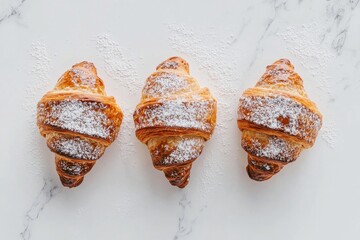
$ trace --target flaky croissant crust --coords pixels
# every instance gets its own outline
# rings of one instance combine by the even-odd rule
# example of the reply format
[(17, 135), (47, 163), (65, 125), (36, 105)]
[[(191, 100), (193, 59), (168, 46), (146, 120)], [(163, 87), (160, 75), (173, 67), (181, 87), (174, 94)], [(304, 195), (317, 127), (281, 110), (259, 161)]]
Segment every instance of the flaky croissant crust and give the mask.
[(322, 124), (322, 116), (315, 104), (308, 98), (303, 86), (303, 82), (300, 76), (294, 72), (294, 68), (288, 59), (280, 59), (273, 64), (268, 66), (265, 73), (258, 82), (255, 87), (245, 91), (240, 99), (238, 111), (238, 127), (243, 132), (242, 141), (242, 146), (248, 153), (248, 160), (249, 164), (247, 168), (249, 175), (252, 179), (261, 181), (268, 179), (281, 170), (284, 165), (297, 159), (301, 151), (306, 148), (312, 147)]
[(205, 143), (211, 136), (215, 127), (216, 121), (216, 101), (207, 88), (201, 88), (196, 80), (190, 76), (188, 63), (184, 60), (178, 57), (173, 57), (166, 60), (157, 67), (155, 72), (149, 76), (143, 89), (140, 102), (137, 106), (133, 116), (136, 129), (136, 135), (139, 140), (148, 146), (155, 168), (164, 172), (171, 184), (181, 188), (187, 185), (190, 173), (192, 163), (200, 155)]
[(55, 153), (56, 167), (60, 178), (64, 186), (71, 187), (75, 187), (82, 183), (85, 174), (91, 170), (96, 160), (100, 158), (106, 149), (116, 138), (119, 131), (123, 116), (121, 109), (116, 103), (114, 98), (106, 95), (103, 82), (97, 75), (96, 67), (91, 63), (85, 61), (75, 65), (61, 76), (53, 90), (45, 94), (39, 102), (37, 106), (37, 122), (41, 135), (46, 138), (47, 144), (51, 151)]

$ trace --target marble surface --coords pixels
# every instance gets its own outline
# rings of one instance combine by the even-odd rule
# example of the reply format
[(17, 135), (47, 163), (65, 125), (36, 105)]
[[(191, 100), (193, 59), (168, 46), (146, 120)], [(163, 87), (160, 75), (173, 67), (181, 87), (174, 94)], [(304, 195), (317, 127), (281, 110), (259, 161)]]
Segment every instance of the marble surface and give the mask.
[[(334, 0), (216, 1), (136, 1), (94, 0), (88, 1), (0, 0), (0, 80), (2, 108), (0, 150), (0, 239), (44, 240), (51, 239), (251, 239), (360, 239), (360, 183), (359, 176), (360, 163), (357, 150), (360, 116), (360, 7), (359, 0)], [(182, 190), (170, 186), (162, 173), (153, 168), (146, 146), (136, 140), (132, 118), (132, 113), (140, 97), (140, 92), (146, 78), (160, 62), (173, 55), (179, 55), (189, 61), (192, 74), (202, 85), (210, 88), (219, 103), (218, 123), (215, 133), (192, 168), (190, 184)], [(83, 60), (94, 62), (105, 83), (108, 94), (114, 95), (126, 114), (119, 137), (86, 177), (82, 185), (74, 190), (61, 187), (54, 165), (54, 157), (39, 134), (35, 122), (35, 105), (42, 95), (54, 86), (59, 76), (72, 65)], [(269, 64), (282, 57), (289, 58), (304, 81), (305, 89), (324, 115), (324, 124), (314, 147), (303, 152), (297, 161), (289, 165), (269, 181), (260, 183), (250, 180), (246, 173), (246, 153), (240, 146), (241, 134), (236, 127), (236, 108), (239, 97), (246, 88), (253, 86)]]

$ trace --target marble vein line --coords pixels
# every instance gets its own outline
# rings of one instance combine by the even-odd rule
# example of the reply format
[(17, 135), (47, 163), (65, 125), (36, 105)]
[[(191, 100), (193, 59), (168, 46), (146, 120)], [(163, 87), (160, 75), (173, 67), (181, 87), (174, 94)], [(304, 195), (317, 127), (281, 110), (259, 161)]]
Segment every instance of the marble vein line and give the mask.
[(350, 4), (353, 11), (357, 6), (360, 0), (350, 0)]
[(26, 213), (24, 223), (24, 228), (22, 232), (20, 234), (22, 240), (30, 240), (31, 238), (31, 228), (34, 223), (39, 217), (41, 213), (53, 197), (57, 195), (60, 191), (59, 187), (53, 183), (54, 182), (50, 179), (44, 179), (44, 184), (41, 190), (35, 199), (29, 210)]
[(265, 28), (265, 29), (257, 42), (253, 57), (249, 65), (249, 68), (251, 68), (255, 62), (256, 58), (257, 59), (260, 49), (261, 44), (263, 39), (264, 39), (270, 28), (271, 27), (278, 16), (279, 12), (281, 9), (285, 9), (286, 5), (286, 1), (278, 4), (276, 0), (273, 1), (274, 7), (274, 15), (268, 22)]
[(194, 225), (201, 213), (205, 208), (206, 207), (201, 208), (199, 213), (194, 217), (191, 213), (192, 206), (190, 200), (188, 200), (186, 195), (184, 192), (184, 194), (179, 202), (179, 206), (181, 207), (181, 213), (179, 218), (178, 219), (178, 228), (173, 240), (177, 240), (183, 237), (185, 237), (191, 234)]
[[(336, 52), (338, 56), (342, 54), (343, 48), (344, 44), (345, 45), (348, 29), (354, 13), (355, 8), (357, 7), (360, 0), (349, 0), (345, 6), (339, 5), (339, 6), (332, 3), (329, 3), (327, 7), (328, 11), (328, 15), (329, 14), (331, 18), (331, 22), (335, 23), (337, 24), (332, 24), (330, 28), (329, 26), (328, 32), (334, 27), (336, 27), (336, 29), (339, 29), (334, 38), (331, 46)], [(324, 38), (325, 36), (327, 33), (325, 33)]]
[(7, 19), (8, 19), (16, 15), (19, 16), (20, 14), (19, 10), (22, 6), (27, 0), (21, 0), (19, 4), (17, 6), (13, 7), (12, 6), (9, 12), (4, 14), (2, 17), (0, 15), (0, 23), (1, 23)]
[(250, 22), (250, 20), (248, 19), (244, 21), (244, 22), (239, 29), (238, 33), (236, 35), (233, 39), (229, 44), (232, 45), (236, 44), (238, 40), (242, 35), (245, 29), (248, 25)]
[(343, 30), (339, 33), (338, 34), (333, 41), (332, 44), (333, 49), (336, 51), (337, 55), (340, 55), (342, 52), (343, 47), (345, 43), (347, 34), (347, 29), (346, 29), (344, 30)]

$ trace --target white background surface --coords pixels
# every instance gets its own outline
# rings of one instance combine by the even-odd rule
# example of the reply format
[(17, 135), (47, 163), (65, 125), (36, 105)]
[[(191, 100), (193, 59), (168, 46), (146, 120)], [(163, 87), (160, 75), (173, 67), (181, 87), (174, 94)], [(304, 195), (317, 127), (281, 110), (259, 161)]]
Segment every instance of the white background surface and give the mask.
[[(358, 141), (360, 116), (359, 104), (360, 98), (360, 5), (358, 0), (326, 1), (299, 0), (295, 1), (129, 1), (88, 1), (0, 0), (0, 85), (1, 89), (0, 168), (0, 239), (54, 240), (67, 239), (256, 239), (360, 239), (360, 193)], [(131, 114), (139, 100), (142, 87), (147, 77), (160, 62), (173, 55), (179, 55), (189, 62), (192, 75), (196, 77), (202, 86), (208, 86), (218, 101), (218, 125), (212, 138), (207, 144), (203, 153), (193, 165), (190, 182), (186, 189), (181, 190), (171, 186), (161, 172), (154, 169), (146, 146), (136, 140)], [(314, 147), (303, 152), (297, 161), (287, 166), (269, 181), (260, 183), (250, 180), (246, 173), (246, 155), (240, 146), (241, 134), (236, 127), (236, 109), (239, 96), (247, 88), (254, 85), (263, 73), (267, 65), (282, 57), (288, 57), (304, 80), (305, 88), (324, 116), (324, 125)], [(94, 62), (109, 94), (115, 96), (125, 115), (119, 138), (106, 152), (77, 189), (62, 188), (55, 170), (54, 157), (39, 134), (35, 122), (35, 106), (42, 95), (53, 87), (62, 73), (74, 64), (84, 60)]]

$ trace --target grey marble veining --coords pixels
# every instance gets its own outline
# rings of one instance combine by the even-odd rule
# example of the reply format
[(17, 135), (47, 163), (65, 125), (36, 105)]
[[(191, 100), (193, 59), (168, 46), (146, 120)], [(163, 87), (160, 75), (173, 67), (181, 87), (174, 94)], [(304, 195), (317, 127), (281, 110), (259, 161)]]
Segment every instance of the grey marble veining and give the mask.
[(35, 224), (36, 220), (37, 220), (48, 203), (61, 191), (59, 187), (53, 180), (49, 179), (44, 179), (44, 184), (38, 195), (36, 197), (28, 211), (26, 212), (24, 222), (24, 228), (22, 232), (20, 233), (21, 239), (26, 240), (30, 240), (32, 236), (31, 233), (32, 225)]
[(0, 15), (0, 24), (4, 21), (14, 16), (20, 16), (20, 10), (22, 6), (27, 0), (21, 0), (19, 1), (9, 1), (7, 9), (6, 10), (8, 11), (6, 11), (1, 14)]
[(201, 207), (198, 211), (196, 208), (195, 212), (196, 212), (195, 216), (193, 212), (191, 215), (191, 211), (193, 211), (191, 202), (187, 197), (186, 193), (184, 193), (180, 201), (179, 200), (179, 205), (181, 209), (181, 211), (180, 215), (178, 219), (178, 228), (173, 240), (177, 240), (187, 236), (191, 234), (193, 227), (197, 220), (201, 215), (202, 211), (207, 207)]

